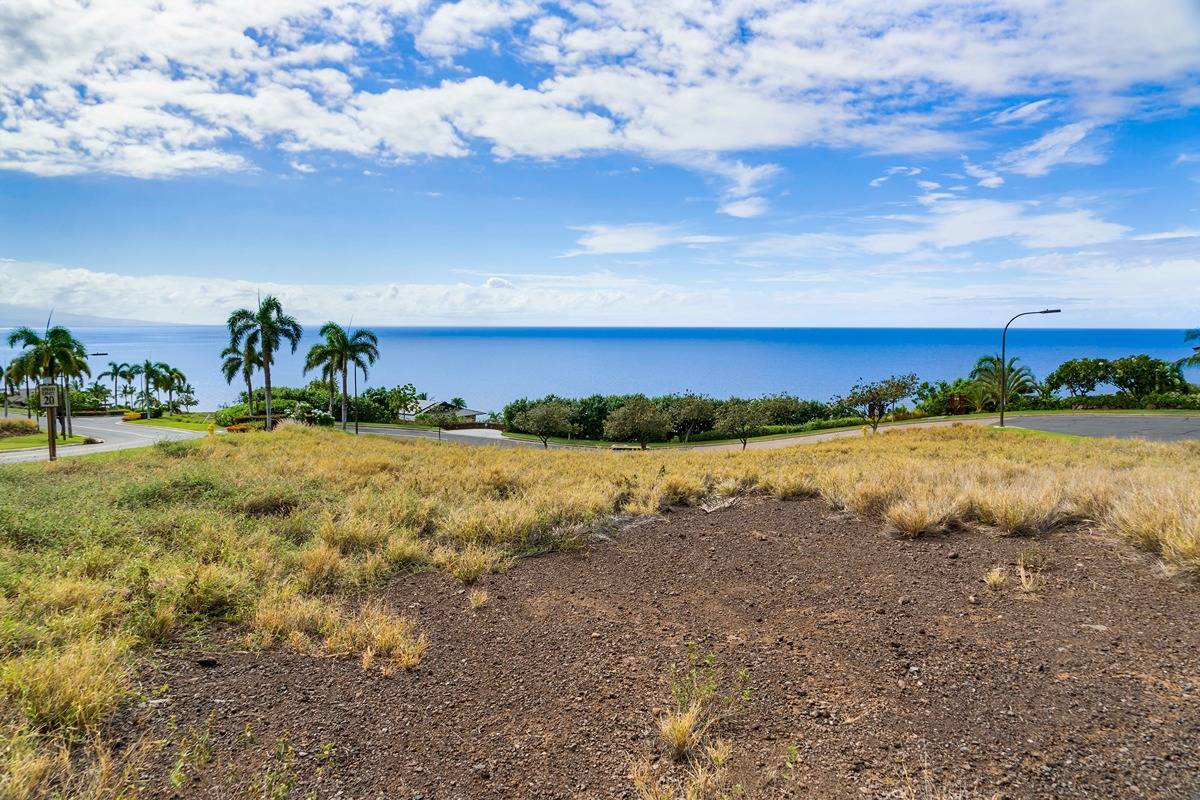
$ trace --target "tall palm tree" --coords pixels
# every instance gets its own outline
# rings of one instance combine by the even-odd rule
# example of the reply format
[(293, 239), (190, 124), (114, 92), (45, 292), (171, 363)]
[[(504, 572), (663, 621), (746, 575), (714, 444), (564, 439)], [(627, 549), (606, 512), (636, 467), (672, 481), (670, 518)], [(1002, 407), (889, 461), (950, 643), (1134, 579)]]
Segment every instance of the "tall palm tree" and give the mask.
[(27, 418), (33, 418), (33, 404), (30, 392), (30, 380), (37, 380), (37, 370), (30, 353), (26, 352), (25, 354), (18, 356), (11, 361), (8, 371), (8, 378), (14, 386), (24, 385)]
[(113, 385), (112, 393), (113, 405), (116, 405), (117, 391), (117, 381), (124, 375), (123, 371), (128, 369), (128, 364), (111, 361), (107, 363), (107, 369), (96, 377), (103, 379), (111, 378)]
[(128, 408), (130, 399), (135, 393), (133, 386), (133, 382), (139, 373), (137, 370), (137, 365), (127, 363), (120, 365), (119, 376), (125, 385), (120, 394), (125, 398), (126, 405)]
[[(1200, 346), (1196, 346), (1192, 355), (1180, 359), (1175, 363), (1181, 366), (1191, 366), (1200, 367)], [(1200, 329), (1186, 330), (1185, 337), (1185, 342), (1195, 342), (1200, 343)]]
[[(87, 351), (82, 342), (75, 338), (67, 328), (60, 326), (47, 327), (45, 334), (40, 334), (25, 325), (12, 330), (7, 338), (9, 348), (20, 347), (26, 351), (25, 356), (29, 359), (30, 377), (37, 377), (61, 384), (66, 394), (70, 386), (69, 379), (91, 374), (87, 362)], [(66, 397), (60, 430), (64, 438), (69, 435), (70, 417), (69, 397)]]
[(248, 341), (253, 344), (260, 354), (264, 379), (265, 412), (266, 416), (265, 428), (269, 431), (272, 427), (272, 401), (271, 368), (274, 362), (274, 357), (284, 341), (289, 342), (293, 354), (297, 349), (302, 333), (302, 328), (295, 318), (284, 313), (280, 302), (276, 297), (269, 295), (261, 299), (256, 310), (238, 309), (231, 314), (227, 322), (230, 334), (230, 346), (240, 349), (243, 344)]
[(254, 416), (255, 408), (252, 379), (255, 370), (261, 368), (262, 364), (261, 357), (255, 347), (253, 342), (248, 339), (242, 343), (241, 347), (229, 346), (221, 354), (223, 359), (222, 366), (222, 373), (228, 384), (232, 384), (235, 377), (240, 374), (246, 385), (247, 406), (250, 415)]
[(169, 412), (175, 412), (174, 399), (174, 394), (180, 390), (187, 382), (187, 378), (181, 370), (168, 364), (162, 363), (159, 368), (157, 387), (167, 393), (167, 407)]
[(324, 341), (311, 347), (306, 359), (305, 372), (318, 367), (340, 373), (342, 385), (341, 422), (344, 430), (348, 426), (348, 375), (350, 369), (362, 370), (366, 379), (369, 366), (374, 364), (379, 356), (377, 335), (368, 329), (347, 330), (335, 322), (328, 322), (319, 330)]
[(1019, 357), (1010, 357), (1002, 369), (1000, 355), (982, 356), (976, 363), (970, 375), (971, 380), (981, 388), (982, 398), (998, 407), (1002, 396), (1009, 399), (1036, 391), (1038, 384), (1031, 370), (1026, 366), (1018, 366)]

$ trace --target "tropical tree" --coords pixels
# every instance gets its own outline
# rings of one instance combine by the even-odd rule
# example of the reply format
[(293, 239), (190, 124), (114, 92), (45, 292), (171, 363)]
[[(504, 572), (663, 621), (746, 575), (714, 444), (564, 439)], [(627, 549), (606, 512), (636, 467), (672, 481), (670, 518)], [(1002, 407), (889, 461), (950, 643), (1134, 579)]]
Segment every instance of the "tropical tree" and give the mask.
[(162, 384), (162, 375), (171, 368), (163, 362), (156, 362), (147, 359), (140, 364), (132, 366), (131, 371), (134, 377), (142, 377), (142, 390), (138, 396), (138, 400), (143, 409), (148, 411), (153, 405), (157, 404), (157, 392)]
[(176, 410), (173, 397), (176, 392), (180, 392), (187, 383), (186, 375), (176, 367), (165, 365), (166, 369), (162, 371), (160, 377), (163, 390), (167, 392), (168, 399), (167, 403), (168, 409), (172, 411)]
[(190, 410), (191, 407), (197, 405), (197, 401), (195, 395), (195, 389), (189, 382), (185, 382), (177, 388), (178, 393), (177, 402), (185, 411)]
[(349, 395), (348, 378), (350, 369), (362, 370), (365, 379), (368, 375), (369, 366), (373, 365), (379, 357), (378, 338), (372, 330), (360, 329), (349, 331), (334, 322), (328, 322), (319, 329), (323, 341), (313, 345), (306, 356), (305, 373), (314, 369), (331, 370), (335, 373), (340, 373), (342, 386), (341, 421), (343, 429), (347, 428)]
[(254, 371), (262, 366), (261, 357), (251, 340), (247, 339), (238, 347), (231, 345), (222, 351), (222, 374), (230, 386), (235, 378), (240, 375), (246, 386), (246, 395), (249, 414), (253, 416), (255, 412), (253, 381)]
[(644, 395), (638, 394), (627, 398), (623, 404), (609, 415), (604, 424), (604, 433), (607, 438), (618, 441), (636, 441), (645, 450), (649, 441), (659, 441), (667, 438), (671, 430), (671, 422), (668, 416)]
[(770, 421), (769, 408), (761, 401), (732, 398), (723, 404), (717, 413), (715, 422), (717, 430), (742, 442), (743, 450), (747, 448), (748, 440), (757, 434)]
[(833, 405), (854, 413), (862, 417), (875, 432), (890, 408), (900, 401), (913, 395), (917, 388), (918, 382), (915, 374), (905, 374), (874, 382), (860, 382), (853, 386), (845, 396), (834, 400)]
[(25, 354), (18, 356), (11, 361), (8, 371), (8, 378), (14, 387), (24, 385), (27, 418), (32, 418), (34, 406), (30, 392), (30, 381), (37, 381), (38, 375), (37, 370), (30, 353), (26, 352)]
[(682, 442), (687, 442), (693, 433), (711, 428), (715, 423), (716, 406), (713, 400), (703, 396), (692, 394), (687, 394), (677, 399), (669, 408), (669, 413), (675, 433), (680, 436)]
[(970, 375), (971, 380), (981, 389), (982, 399), (995, 407), (999, 407), (1002, 400), (1037, 392), (1038, 384), (1031, 370), (1025, 366), (1018, 366), (1019, 357), (1011, 357), (1003, 367), (1001, 359), (998, 355), (982, 356), (976, 363)]
[(116, 398), (118, 393), (117, 386), (117, 382), (124, 375), (124, 371), (128, 369), (128, 364), (109, 361), (106, 370), (97, 376), (100, 380), (107, 379), (111, 379), (113, 386), (112, 390), (113, 404), (115, 405)]
[[(1189, 366), (1200, 367), (1200, 345), (1193, 346), (1193, 354), (1180, 359), (1175, 363), (1181, 367)], [(1186, 331), (1185, 336), (1185, 342), (1196, 342), (1200, 343), (1200, 328)]]
[(260, 300), (256, 310), (238, 309), (231, 314), (227, 321), (230, 337), (230, 346), (239, 350), (247, 343), (252, 344), (260, 356), (264, 379), (264, 391), (266, 422), (265, 429), (269, 431), (272, 427), (272, 396), (271, 369), (276, 354), (284, 342), (290, 344), (291, 352), (295, 353), (302, 335), (302, 328), (295, 318), (284, 313), (281, 303), (276, 297), (270, 295)]
[(1113, 360), (1111, 382), (1122, 391), (1140, 400), (1153, 393), (1186, 390), (1187, 384), (1183, 378), (1180, 364), (1168, 362), (1145, 354), (1141, 354)]
[(516, 425), (523, 431), (538, 437), (547, 449), (550, 437), (564, 437), (570, 434), (573, 429), (570, 419), (572, 408), (568, 401), (548, 401), (534, 404), (524, 411), (519, 413), (516, 418)]
[[(67, 328), (60, 326), (48, 327), (43, 335), (26, 326), (12, 330), (6, 340), (10, 348), (22, 348), (28, 361), (29, 375), (61, 384), (65, 395), (71, 378), (91, 374), (87, 363), (87, 351), (82, 342), (75, 338)], [(65, 439), (71, 429), (69, 399), (64, 407), (65, 413), (60, 421), (60, 431)]]
[(1081, 358), (1072, 359), (1062, 363), (1045, 378), (1044, 386), (1053, 393), (1064, 387), (1072, 397), (1084, 396), (1095, 390), (1097, 385), (1110, 382), (1112, 378), (1112, 363), (1106, 359)]

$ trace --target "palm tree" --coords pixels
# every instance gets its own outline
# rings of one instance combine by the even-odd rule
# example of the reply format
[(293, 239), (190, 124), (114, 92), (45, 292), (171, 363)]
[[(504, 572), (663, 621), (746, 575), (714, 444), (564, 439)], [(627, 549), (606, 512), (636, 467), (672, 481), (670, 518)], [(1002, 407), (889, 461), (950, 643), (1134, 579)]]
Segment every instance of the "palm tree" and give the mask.
[(249, 415), (253, 416), (255, 412), (252, 380), (254, 371), (262, 366), (261, 358), (254, 346), (253, 342), (247, 339), (240, 348), (231, 345), (222, 352), (222, 372), (228, 384), (232, 384), (235, 377), (240, 374), (246, 385), (246, 395)]
[(116, 403), (118, 379), (122, 378), (124, 374), (124, 370), (128, 370), (128, 364), (111, 361), (107, 363), (107, 370), (96, 376), (100, 379), (111, 378), (113, 385), (112, 393), (113, 405)]
[(350, 369), (362, 370), (366, 379), (369, 366), (374, 364), (379, 356), (377, 335), (368, 329), (356, 329), (351, 332), (334, 322), (328, 322), (319, 330), (324, 341), (313, 346), (306, 357), (305, 372), (319, 367), (332, 372), (340, 372), (342, 383), (342, 428), (346, 429), (348, 421), (348, 374)]
[(28, 352), (13, 359), (8, 369), (8, 379), (14, 387), (24, 384), (27, 418), (33, 418), (33, 403), (31, 398), (29, 384), (31, 379), (37, 380), (37, 371), (30, 354)]
[(127, 363), (120, 365), (119, 376), (125, 385), (121, 392), (121, 396), (125, 398), (126, 406), (129, 406), (129, 401), (135, 392), (132, 385), (134, 380), (139, 373), (136, 365)]
[(187, 379), (183, 372), (177, 368), (166, 364), (162, 364), (163, 369), (160, 372), (160, 384), (163, 390), (167, 392), (168, 397), (167, 406), (169, 411), (174, 412), (175, 408), (173, 399), (173, 395), (180, 390), (187, 383)]
[(67, 328), (60, 326), (48, 327), (44, 335), (40, 335), (26, 325), (13, 330), (6, 339), (10, 349), (19, 347), (25, 350), (31, 377), (38, 377), (61, 383), (65, 394), (65, 414), (61, 422), (60, 430), (65, 439), (68, 434), (70, 422), (69, 379), (84, 375), (90, 376), (90, 370), (87, 364), (87, 351), (83, 343), (74, 337)]
[(980, 357), (969, 376), (981, 389), (981, 400), (987, 401), (998, 407), (1002, 397), (1010, 398), (1036, 391), (1038, 384), (1031, 370), (1026, 366), (1017, 366), (1018, 357), (1010, 357), (1002, 369), (1001, 358), (997, 355)]
[[(1200, 346), (1196, 346), (1192, 355), (1180, 359), (1175, 363), (1180, 366), (1189, 366), (1200, 367)], [(1200, 342), (1200, 329), (1192, 329), (1185, 332), (1185, 342)]]
[(249, 342), (259, 351), (264, 375), (264, 387), (266, 422), (265, 427), (268, 431), (272, 429), (271, 418), (272, 404), (271, 371), (275, 354), (285, 340), (290, 344), (292, 353), (296, 352), (302, 333), (302, 328), (294, 318), (284, 313), (280, 302), (276, 297), (268, 295), (260, 301), (257, 310), (239, 309), (231, 314), (227, 322), (230, 334), (230, 346), (240, 349), (244, 343)]

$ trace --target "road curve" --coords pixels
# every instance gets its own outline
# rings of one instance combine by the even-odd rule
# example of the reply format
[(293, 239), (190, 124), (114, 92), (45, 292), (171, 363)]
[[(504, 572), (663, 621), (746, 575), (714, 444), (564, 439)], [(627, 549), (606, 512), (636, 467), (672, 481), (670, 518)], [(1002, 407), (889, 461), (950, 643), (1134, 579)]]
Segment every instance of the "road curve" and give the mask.
[[(205, 436), (203, 432), (153, 426), (123, 423), (118, 417), (77, 417), (73, 423), (74, 434), (103, 440), (101, 444), (60, 446), (56, 451), (61, 458), (149, 446), (160, 441), (175, 441), (193, 439)], [(47, 447), (37, 449), (0, 452), (0, 464), (47, 460)]]

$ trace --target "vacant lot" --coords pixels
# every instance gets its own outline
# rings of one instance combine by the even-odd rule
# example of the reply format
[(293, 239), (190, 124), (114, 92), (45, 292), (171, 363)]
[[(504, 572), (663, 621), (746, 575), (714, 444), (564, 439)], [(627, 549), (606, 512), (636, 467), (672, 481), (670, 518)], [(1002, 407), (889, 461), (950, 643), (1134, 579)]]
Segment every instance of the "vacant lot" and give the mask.
[[(965, 428), (902, 432), (769, 453), (548, 453), (393, 443), (299, 429), (163, 445), (153, 451), (0, 470), (0, 689), (4, 696), (4, 795), (23, 798), (57, 786), (76, 796), (114, 794), (119, 786), (145, 795), (306, 797), (310, 795), (549, 796), (667, 796), (686, 783), (697, 798), (731, 791), (849, 797), (912, 786), (1044, 797), (1076, 781), (1085, 794), (1180, 796), (1196, 779), (1196, 679), (1195, 596), (1190, 579), (1200, 568), (1200, 447), (1077, 441)], [(750, 505), (707, 512), (688, 510), (619, 533), (615, 522), (733, 498)], [(510, 567), (513, 556), (570, 550)]]

